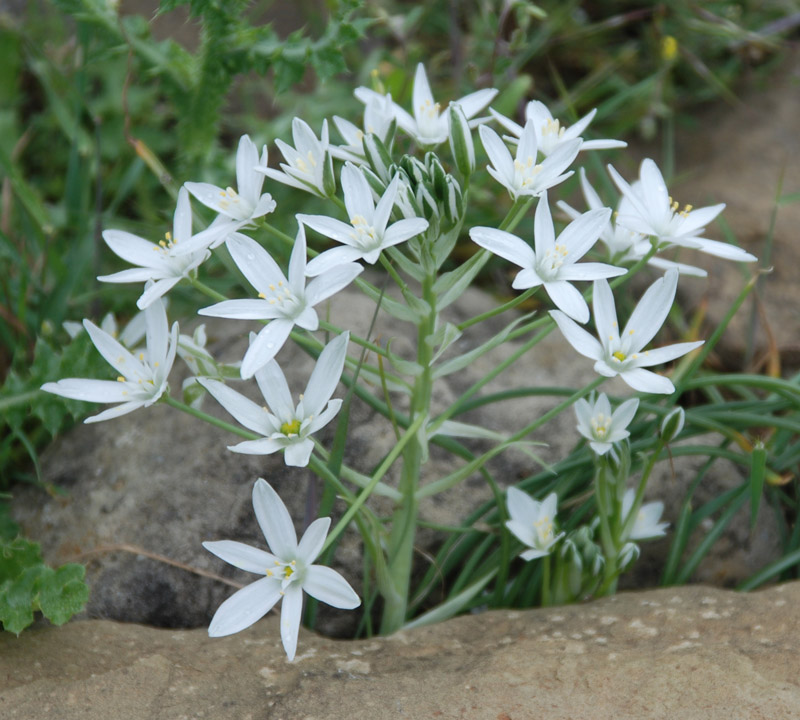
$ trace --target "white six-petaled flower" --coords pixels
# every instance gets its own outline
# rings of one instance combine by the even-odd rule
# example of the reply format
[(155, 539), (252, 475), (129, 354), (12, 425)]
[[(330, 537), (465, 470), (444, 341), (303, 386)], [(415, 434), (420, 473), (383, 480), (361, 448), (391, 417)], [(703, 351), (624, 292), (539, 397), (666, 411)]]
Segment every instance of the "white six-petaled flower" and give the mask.
[(244, 135), (240, 138), (236, 158), (236, 171), (238, 191), (230, 187), (224, 189), (209, 183), (195, 182), (188, 182), (184, 185), (194, 197), (211, 209), (217, 212), (218, 216), (209, 228), (193, 238), (191, 242), (177, 249), (182, 253), (219, 246), (232, 233), (252, 223), (256, 219), (274, 211), (276, 204), (270, 193), (262, 193), (264, 177), (261, 171), (267, 167), (268, 157), (267, 147), (263, 146), (260, 159), (257, 148), (248, 135)]
[(646, 159), (641, 162), (638, 186), (630, 186), (613, 167), (608, 166), (608, 170), (619, 189), (630, 202), (633, 212), (618, 215), (617, 223), (632, 230), (655, 238), (659, 244), (684, 246), (726, 259), (738, 261), (756, 261), (756, 257), (734, 245), (701, 237), (706, 225), (714, 219), (725, 207), (725, 203), (696, 209), (689, 205), (682, 208), (669, 194), (661, 172), (653, 160)]
[(612, 447), (614, 443), (627, 438), (630, 434), (627, 428), (634, 416), (638, 408), (639, 400), (635, 398), (623, 402), (612, 414), (609, 400), (605, 394), (601, 393), (594, 403), (582, 398), (577, 401), (574, 408), (578, 422), (577, 428), (580, 434), (589, 440), (590, 447), (599, 455), (607, 453)]
[(337, 292), (350, 283), (364, 269), (356, 263), (339, 264), (323, 272), (306, 285), (306, 240), (302, 224), (299, 229), (289, 263), (288, 279), (267, 251), (255, 241), (243, 235), (235, 234), (227, 241), (227, 246), (235, 263), (258, 293), (258, 297), (251, 299), (227, 300), (199, 310), (198, 314), (235, 319), (270, 320), (250, 345), (242, 361), (241, 376), (246, 379), (251, 377), (278, 353), (295, 325), (312, 332), (319, 327), (319, 319), (314, 306)]
[[(596, 113), (594, 109), (570, 127), (561, 125), (559, 120), (553, 118), (551, 113), (544, 103), (534, 100), (527, 104), (525, 110), (525, 121), (533, 121), (537, 139), (539, 152), (546, 157), (551, 155), (556, 149), (564, 144), (576, 139), (582, 139), (580, 151), (599, 149), (621, 148), (627, 146), (627, 142), (609, 139), (583, 140), (580, 134), (586, 129), (593, 119)], [(523, 129), (519, 124), (495, 111), (490, 109), (492, 116), (508, 131), (517, 139), (522, 135)]]
[[(419, 63), (416, 70), (412, 96), (413, 116), (395, 103), (392, 103), (393, 111), (399, 127), (423, 147), (430, 147), (440, 144), (449, 138), (449, 116), (447, 112), (442, 112), (440, 104), (434, 101), (423, 63)], [(467, 95), (456, 101), (461, 107), (467, 119), (470, 120), (493, 100), (498, 91), (494, 89), (482, 89)], [(383, 98), (383, 95), (365, 87), (358, 87), (354, 95), (365, 104), (377, 98)], [(480, 121), (473, 120), (472, 125)]]
[[(658, 501), (650, 503), (643, 504), (639, 509), (629, 534), (623, 539), (630, 540), (646, 540), (665, 535), (669, 522), (659, 522), (664, 508), (663, 502)], [(635, 490), (629, 487), (624, 494), (622, 504), (622, 523), (626, 522), (631, 512), (635, 498)]]
[(227, 636), (241, 631), (258, 621), (282, 599), (280, 625), (281, 639), (289, 661), (295, 658), (303, 605), (303, 591), (320, 601), (340, 609), (354, 609), (360, 605), (360, 599), (348, 582), (336, 571), (326, 566), (313, 564), (323, 547), (330, 525), (330, 518), (319, 518), (310, 525), (298, 543), (291, 516), (275, 490), (265, 480), (258, 478), (253, 490), (253, 505), (258, 523), (266, 539), (270, 552), (231, 540), (203, 542), (203, 547), (226, 562), (240, 569), (265, 576), (236, 592), (217, 609), (208, 630), (210, 637)]
[(599, 341), (559, 310), (552, 310), (551, 314), (565, 338), (577, 352), (595, 361), (594, 369), (597, 373), (609, 377), (619, 376), (633, 389), (643, 392), (668, 394), (675, 390), (671, 380), (643, 368), (673, 360), (702, 345), (702, 341), (679, 343), (647, 351), (643, 349), (656, 334), (665, 320), (674, 300), (678, 279), (678, 270), (670, 269), (663, 277), (655, 281), (644, 294), (621, 334), (619, 330), (613, 294), (606, 280), (595, 281), (593, 303), (595, 324), (599, 337)]
[(345, 206), (348, 212), (350, 224), (327, 216), (298, 214), (298, 221), (320, 233), (343, 244), (325, 251), (308, 263), (306, 274), (312, 277), (331, 271), (341, 264), (359, 260), (374, 265), (384, 249), (405, 241), (425, 231), (428, 226), (427, 220), (420, 218), (407, 218), (388, 225), (398, 192), (400, 177), (396, 175), (376, 205), (368, 181), (357, 167), (349, 163), (342, 169), (341, 178)]
[(487, 227), (475, 227), (470, 230), (470, 238), (482, 247), (522, 268), (512, 283), (513, 289), (525, 289), (542, 285), (556, 306), (570, 317), (582, 323), (588, 321), (590, 315), (588, 306), (582, 295), (570, 282), (578, 280), (586, 281), (623, 275), (627, 270), (602, 263), (577, 263), (595, 243), (607, 221), (611, 211), (607, 209), (592, 210), (580, 216), (570, 224), (556, 237), (547, 197), (546, 191), (539, 200), (534, 219), (534, 249), (520, 238), (506, 231)]
[[(600, 235), (600, 239), (607, 247), (613, 262), (621, 263), (626, 262), (634, 263), (644, 257), (651, 249), (652, 245), (649, 237), (619, 224), (618, 217), (628, 217), (633, 211), (633, 206), (626, 196), (622, 194), (612, 219), (608, 220)], [(698, 277), (706, 277), (706, 271), (697, 267), (654, 256), (648, 260), (648, 264), (665, 271), (673, 267), (677, 269), (680, 274)], [(584, 167), (579, 169), (579, 174), (582, 191), (589, 209), (597, 209), (605, 207), (597, 192), (588, 181)], [(564, 201), (558, 201), (557, 206), (573, 219), (579, 217), (580, 213)], [(635, 192), (639, 183), (632, 186)]]
[(342, 399), (330, 399), (341, 377), (350, 333), (344, 333), (330, 342), (321, 352), (304, 392), (295, 407), (285, 376), (275, 360), (269, 362), (254, 375), (268, 407), (262, 407), (220, 382), (209, 378), (198, 378), (198, 382), (242, 425), (264, 437), (243, 442), (228, 448), (232, 451), (247, 454), (264, 455), (283, 450), (285, 463), (290, 466), (305, 467), (308, 463), (313, 447), (313, 441), (310, 436), (333, 419), (341, 407)]
[(321, 136), (317, 138), (310, 126), (300, 118), (294, 117), (292, 124), (292, 132), (295, 148), (280, 139), (275, 140), (286, 162), (281, 164), (282, 172), (266, 167), (258, 167), (257, 171), (286, 185), (309, 192), (323, 198), (328, 197), (333, 191), (328, 185), (333, 182), (332, 167), (329, 145), (329, 133), (327, 120), (323, 121)]
[(525, 560), (530, 560), (548, 555), (557, 541), (563, 537), (564, 533), (555, 534), (555, 519), (557, 512), (557, 493), (551, 493), (541, 502), (534, 500), (524, 492), (513, 486), (507, 489), (507, 509), (511, 519), (506, 522), (506, 527), (524, 544), (530, 548), (521, 553), (521, 557)]
[(152, 281), (137, 301), (137, 306), (142, 310), (165, 294), (205, 260), (209, 254), (205, 247), (190, 253), (176, 254), (177, 248), (192, 241), (192, 216), (188, 193), (184, 187), (180, 189), (174, 217), (172, 233), (166, 232), (165, 239), (156, 244), (124, 231), (114, 230), (103, 231), (103, 238), (111, 250), (121, 258), (139, 267), (128, 269), (109, 275), (99, 276), (98, 280), (111, 283), (123, 283)]
[(84, 320), (83, 324), (97, 350), (119, 374), (117, 381), (105, 380), (70, 378), (43, 384), (42, 390), (64, 397), (88, 402), (120, 404), (86, 419), (87, 424), (115, 418), (153, 404), (168, 390), (167, 379), (176, 355), (178, 336), (178, 322), (174, 323), (170, 332), (162, 299), (157, 299), (145, 309), (146, 331), (146, 350), (134, 355), (114, 338), (88, 320)]
[(484, 125), (480, 126), (479, 131), (482, 143), (492, 165), (486, 169), (495, 179), (507, 189), (513, 199), (525, 195), (538, 196), (548, 189), (562, 182), (572, 175), (572, 171), (565, 172), (577, 155), (581, 146), (581, 139), (576, 139), (563, 143), (549, 156), (544, 159), (541, 163), (537, 162), (538, 144), (534, 122), (528, 119), (522, 132), (514, 158), (501, 138), (495, 131)]

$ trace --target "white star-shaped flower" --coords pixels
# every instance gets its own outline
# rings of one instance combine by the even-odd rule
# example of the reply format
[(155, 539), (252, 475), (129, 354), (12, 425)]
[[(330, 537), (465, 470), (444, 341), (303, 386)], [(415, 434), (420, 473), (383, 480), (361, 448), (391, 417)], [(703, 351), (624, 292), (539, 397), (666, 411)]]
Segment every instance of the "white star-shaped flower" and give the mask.
[[(600, 235), (600, 239), (607, 247), (613, 262), (623, 263), (625, 262), (634, 263), (642, 258), (650, 251), (652, 246), (648, 236), (634, 231), (620, 224), (616, 218), (627, 217), (634, 212), (633, 206), (626, 196), (622, 195), (613, 218), (609, 218)], [(676, 262), (655, 256), (648, 259), (648, 264), (665, 271), (674, 267), (683, 275), (705, 277), (708, 273), (700, 268), (686, 264)], [(579, 173), (582, 191), (587, 204), (590, 209), (602, 208), (604, 205), (598, 194), (589, 182), (584, 168), (580, 168)], [(559, 201), (556, 205), (570, 217), (576, 218), (581, 214), (564, 201)], [(635, 192), (639, 183), (632, 186)]]
[(601, 393), (596, 401), (590, 402), (582, 398), (577, 401), (574, 407), (578, 423), (577, 428), (580, 434), (589, 440), (590, 447), (599, 455), (607, 453), (612, 447), (614, 443), (629, 437), (630, 433), (627, 429), (638, 408), (639, 400), (635, 398), (623, 402), (612, 414), (609, 400), (605, 394)]
[(290, 662), (295, 657), (303, 605), (303, 591), (320, 601), (340, 609), (354, 609), (360, 605), (360, 599), (348, 582), (336, 571), (326, 566), (313, 564), (323, 547), (330, 525), (330, 518), (319, 518), (310, 525), (298, 543), (291, 516), (279, 496), (265, 480), (258, 478), (253, 491), (253, 505), (258, 523), (267, 541), (269, 552), (232, 540), (203, 542), (203, 547), (226, 562), (240, 569), (265, 576), (236, 592), (217, 609), (208, 630), (210, 637), (227, 636), (243, 630), (258, 621), (282, 598), (280, 625), (282, 644)]
[(121, 283), (155, 281), (150, 284), (137, 301), (137, 306), (142, 310), (164, 295), (173, 287), (201, 264), (210, 254), (204, 246), (193, 252), (176, 254), (177, 248), (192, 241), (192, 216), (188, 193), (184, 187), (180, 189), (175, 213), (172, 233), (166, 233), (165, 239), (156, 244), (125, 231), (107, 230), (103, 232), (103, 239), (115, 254), (138, 267), (98, 277), (102, 282)]
[[(662, 501), (643, 504), (638, 511), (632, 529), (626, 539), (633, 540), (646, 540), (665, 535), (669, 522), (659, 522), (664, 508)], [(626, 522), (633, 506), (635, 498), (635, 490), (627, 489), (623, 497), (622, 506), (622, 523)]]
[(591, 335), (563, 313), (557, 310), (549, 311), (565, 338), (577, 352), (595, 361), (594, 369), (597, 373), (609, 377), (619, 376), (635, 390), (642, 392), (668, 394), (675, 390), (671, 380), (643, 368), (673, 360), (702, 345), (703, 341), (679, 343), (651, 350), (643, 350), (661, 327), (666, 318), (674, 300), (679, 275), (677, 269), (670, 269), (665, 275), (654, 282), (645, 293), (620, 334), (613, 295), (606, 280), (595, 280), (593, 302), (595, 323), (599, 340)]
[(580, 149), (582, 141), (578, 138), (561, 144), (550, 156), (537, 163), (538, 145), (534, 121), (528, 120), (521, 134), (514, 159), (499, 134), (484, 125), (480, 126), (479, 131), (482, 143), (492, 165), (486, 169), (499, 183), (506, 187), (513, 199), (523, 195), (538, 196), (548, 189), (562, 182), (572, 175), (572, 171), (565, 172), (576, 157)]
[(326, 216), (297, 214), (298, 221), (327, 237), (344, 244), (325, 251), (309, 262), (306, 274), (313, 277), (329, 271), (342, 264), (358, 260), (371, 264), (375, 263), (384, 249), (405, 241), (425, 231), (429, 222), (421, 218), (406, 218), (389, 225), (389, 219), (397, 197), (400, 178), (396, 175), (376, 205), (369, 184), (361, 171), (349, 162), (342, 170), (341, 177), (345, 206), (349, 216), (350, 224)]
[(185, 247), (180, 248), (181, 253), (218, 246), (232, 233), (252, 223), (256, 219), (274, 211), (276, 204), (270, 193), (262, 193), (264, 176), (260, 170), (267, 168), (268, 156), (267, 146), (263, 146), (260, 159), (257, 148), (248, 135), (244, 135), (240, 138), (236, 158), (236, 171), (238, 192), (231, 187), (224, 189), (209, 183), (195, 182), (188, 182), (184, 185), (194, 197), (211, 209), (220, 214), (207, 230), (199, 234)]
[(725, 203), (696, 209), (687, 204), (682, 210), (669, 194), (661, 172), (653, 160), (646, 159), (641, 162), (638, 186), (633, 187), (626, 182), (613, 167), (608, 166), (608, 170), (617, 186), (630, 203), (632, 211), (618, 216), (616, 223), (644, 235), (654, 237), (659, 244), (684, 246), (726, 259), (748, 262), (755, 261), (756, 257), (734, 245), (701, 237), (706, 227), (725, 207)]
[(42, 390), (67, 398), (96, 403), (121, 403), (84, 421), (90, 423), (111, 419), (154, 404), (168, 389), (167, 378), (174, 362), (178, 339), (178, 322), (174, 323), (170, 332), (163, 302), (159, 298), (145, 309), (146, 333), (146, 350), (134, 355), (118, 341), (88, 320), (83, 321), (84, 327), (98, 351), (119, 374), (117, 381), (107, 380), (69, 378), (43, 384)]
[(227, 241), (227, 246), (234, 261), (245, 277), (258, 293), (258, 298), (227, 300), (197, 311), (202, 315), (235, 319), (270, 320), (250, 345), (242, 361), (241, 376), (246, 379), (251, 377), (278, 353), (295, 325), (310, 331), (318, 329), (319, 320), (314, 306), (333, 295), (351, 282), (364, 269), (356, 263), (339, 264), (322, 272), (306, 286), (306, 241), (304, 229), (301, 224), (290, 259), (288, 279), (268, 252), (255, 241), (243, 235), (235, 234)]
[(542, 285), (556, 306), (572, 318), (582, 323), (589, 320), (589, 309), (581, 294), (569, 281), (585, 281), (618, 276), (626, 273), (624, 269), (601, 263), (577, 263), (594, 244), (612, 212), (606, 208), (588, 211), (568, 225), (556, 239), (546, 191), (538, 202), (534, 222), (534, 238), (535, 250), (519, 237), (505, 231), (487, 227), (475, 227), (470, 230), (470, 238), (479, 245), (521, 267), (512, 284), (514, 289), (525, 289)]
[(514, 487), (509, 487), (507, 491), (507, 507), (510, 518), (506, 523), (506, 527), (524, 544), (530, 548), (521, 553), (521, 557), (525, 560), (531, 560), (548, 555), (557, 541), (563, 537), (564, 533), (555, 534), (555, 519), (557, 512), (557, 493), (552, 493), (542, 502), (534, 500), (524, 492)]
[[(579, 151), (628, 147), (626, 142), (609, 139), (583, 140), (581, 135), (593, 119), (596, 113), (596, 108), (570, 127), (561, 125), (559, 120), (555, 119), (545, 104), (539, 101), (531, 101), (526, 105), (525, 112), (526, 123), (532, 120), (536, 134), (539, 152), (546, 157), (551, 155), (555, 150), (566, 143), (579, 138), (582, 142)], [(516, 138), (520, 138), (524, 128), (512, 120), (490, 109), (492, 116), (507, 130)]]
[[(428, 148), (437, 145), (449, 138), (449, 117), (447, 112), (442, 112), (440, 104), (435, 103), (423, 64), (419, 63), (416, 70), (412, 96), (413, 116), (395, 103), (391, 104), (399, 127), (421, 145)], [(467, 119), (471, 119), (491, 102), (497, 94), (497, 89), (483, 89), (467, 95), (456, 101), (461, 107)], [(365, 87), (358, 87), (354, 95), (365, 104), (376, 98), (383, 98), (383, 95)], [(473, 120), (473, 125), (481, 121)]]
[(257, 171), (286, 185), (309, 192), (323, 198), (328, 197), (332, 192), (326, 185), (326, 181), (332, 180), (332, 168), (327, 120), (323, 121), (320, 139), (316, 136), (308, 124), (300, 118), (294, 117), (292, 124), (292, 131), (294, 147), (279, 139), (275, 141), (286, 162), (280, 165), (282, 172), (266, 167), (258, 167)]
[(198, 382), (242, 425), (264, 437), (260, 439), (246, 441), (230, 447), (232, 451), (246, 454), (267, 455), (284, 449), (286, 465), (304, 467), (308, 464), (313, 447), (312, 434), (326, 425), (339, 411), (343, 400), (330, 399), (339, 381), (344, 366), (349, 333), (344, 333), (330, 342), (320, 354), (305, 391), (295, 406), (283, 372), (274, 359), (269, 362), (254, 375), (268, 407), (262, 407), (220, 382), (209, 378), (198, 378)]

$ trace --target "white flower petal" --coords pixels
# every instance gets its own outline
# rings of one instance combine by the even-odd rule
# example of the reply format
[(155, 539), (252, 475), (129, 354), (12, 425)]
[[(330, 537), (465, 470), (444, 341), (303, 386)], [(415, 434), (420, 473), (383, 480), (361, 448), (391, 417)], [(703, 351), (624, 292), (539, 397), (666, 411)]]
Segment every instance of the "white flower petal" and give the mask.
[(335, 338), (325, 346), (320, 355), (308, 382), (303, 399), (306, 416), (318, 415), (330, 399), (340, 379), (343, 370), (350, 333), (346, 332)]
[(284, 461), (287, 466), (294, 467), (305, 467), (309, 464), (310, 457), (314, 447), (313, 441), (309, 439), (298, 439), (289, 439), (284, 449)]
[(210, 637), (220, 637), (230, 635), (245, 629), (259, 620), (277, 603), (281, 596), (281, 585), (277, 580), (270, 578), (262, 578), (239, 590), (219, 606), (211, 622), (208, 632)]
[(322, 548), (330, 528), (331, 520), (328, 516), (324, 518), (319, 518), (310, 524), (300, 541), (298, 545), (297, 555), (297, 559), (301, 561), (307, 565), (311, 565), (317, 558)]
[(280, 624), (282, 644), (290, 662), (294, 659), (297, 645), (300, 625), (302, 616), (303, 600), (302, 588), (297, 583), (292, 583), (286, 588), (281, 607), (281, 613)]
[(276, 318), (260, 331), (249, 347), (243, 359), (240, 371), (242, 379), (249, 379), (278, 353), (285, 343), (294, 325), (293, 321), (280, 318)]
[(213, 379), (200, 377), (196, 381), (212, 395), (219, 404), (243, 426), (254, 432), (265, 435), (271, 431), (264, 409), (252, 401), (221, 382)]
[(274, 565), (277, 558), (272, 554), (237, 541), (223, 540), (223, 541), (202, 542), (204, 548), (226, 562), (242, 570), (266, 576), (266, 571)]
[(277, 362), (273, 359), (267, 363), (255, 373), (257, 383), (270, 409), (282, 423), (289, 422), (294, 418), (294, 403), (285, 376)]
[(545, 289), (555, 305), (568, 316), (581, 323), (586, 323), (590, 317), (589, 308), (580, 292), (573, 286), (567, 282), (563, 281), (544, 282)]
[[(306, 275), (310, 277), (324, 276), (328, 273), (336, 270), (339, 266), (356, 264), (353, 261), (363, 258), (363, 252), (357, 248), (347, 245), (343, 245), (326, 250), (309, 262), (306, 269)], [(313, 287), (314, 297), (318, 297), (318, 293), (325, 291), (325, 286), (323, 282)], [(311, 294), (313, 282), (308, 284), (307, 291), (307, 295)]]
[(264, 479), (260, 478), (256, 481), (253, 491), (252, 497), (254, 509), (258, 523), (266, 539), (271, 552), (285, 562), (296, 558), (297, 548), (297, 539), (292, 520), (285, 505), (273, 488)]
[(248, 237), (237, 233), (228, 239), (226, 245), (235, 263), (251, 285), (259, 292), (267, 296), (272, 296), (270, 285), (286, 284), (287, 280), (280, 268), (267, 251), (255, 241)]
[(554, 309), (550, 314), (556, 322), (560, 330), (566, 339), (579, 354), (594, 360), (598, 360), (602, 357), (603, 349), (598, 340), (578, 325), (564, 313)]
[(469, 232), (470, 238), (478, 245), (522, 268), (532, 268), (536, 259), (534, 251), (527, 243), (517, 236), (505, 231), (493, 228), (480, 226), (472, 228)]
[(320, 601), (337, 608), (344, 609), (354, 609), (361, 604), (360, 598), (343, 576), (331, 568), (319, 565), (314, 565), (308, 569), (303, 588), (309, 595)]
[(669, 394), (675, 391), (673, 383), (667, 378), (642, 368), (630, 368), (619, 374), (623, 381), (635, 390), (646, 393), (665, 394)]

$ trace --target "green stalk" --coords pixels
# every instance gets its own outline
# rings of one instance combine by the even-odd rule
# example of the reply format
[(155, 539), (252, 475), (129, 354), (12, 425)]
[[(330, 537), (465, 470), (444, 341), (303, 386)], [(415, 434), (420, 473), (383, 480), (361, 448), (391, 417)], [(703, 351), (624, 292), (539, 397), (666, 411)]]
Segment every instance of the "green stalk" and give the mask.
[[(388, 576), (391, 587), (384, 595), (384, 609), (380, 628), (381, 634), (390, 634), (400, 629), (406, 621), (410, 591), (410, 581), (419, 502), (417, 492), (422, 465), (428, 450), (422, 443), (427, 441), (416, 432), (403, 451), (403, 462), (399, 488), (403, 498), (393, 514), (388, 553)], [(429, 273), (423, 281), (422, 294), (430, 309), (428, 316), (421, 321), (418, 327), (417, 352), (417, 363), (424, 369), (415, 379), (410, 417), (421, 426), (429, 417), (432, 392), (432, 368), (433, 348), (425, 340), (436, 328), (436, 303), (433, 291), (434, 273)]]

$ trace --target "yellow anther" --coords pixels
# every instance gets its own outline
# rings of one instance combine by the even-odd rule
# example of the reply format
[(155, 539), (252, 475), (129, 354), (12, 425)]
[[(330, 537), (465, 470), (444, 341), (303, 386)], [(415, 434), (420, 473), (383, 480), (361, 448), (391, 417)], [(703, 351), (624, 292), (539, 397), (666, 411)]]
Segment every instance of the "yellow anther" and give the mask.
[(663, 60), (670, 61), (674, 59), (678, 51), (678, 43), (675, 37), (671, 35), (665, 35), (661, 42), (661, 56)]
[(626, 355), (620, 351), (616, 351), (612, 354), (614, 358), (615, 358), (621, 362), (622, 362), (626, 359)]
[(258, 296), (261, 299), (266, 299), (266, 297), (264, 293), (260, 292), (259, 291)]
[(144, 353), (139, 353), (139, 359), (140, 361), (144, 361)]
[(273, 577), (274, 575), (273, 571), (268, 569), (266, 572), (266, 576), (269, 577)]
[(122, 382), (126, 382), (126, 378), (123, 376), (118, 376), (117, 379), (117, 381)]
[(167, 244), (164, 240), (160, 240), (158, 244), (163, 248), (166, 248)]

